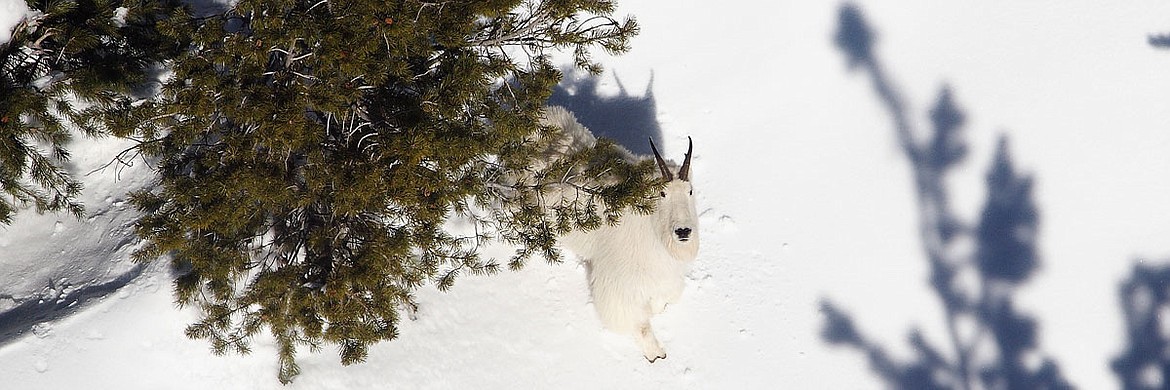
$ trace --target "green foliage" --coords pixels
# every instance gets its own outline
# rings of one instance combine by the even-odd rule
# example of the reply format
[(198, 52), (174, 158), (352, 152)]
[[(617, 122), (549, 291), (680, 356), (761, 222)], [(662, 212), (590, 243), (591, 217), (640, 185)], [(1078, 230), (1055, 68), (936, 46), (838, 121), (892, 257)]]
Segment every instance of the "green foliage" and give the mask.
[[(0, 202), (0, 224), (9, 224), (14, 213), (23, 206), (32, 205), (37, 212), (64, 211), (80, 216), (83, 208), (75, 199), (82, 188), (63, 167), (70, 155), (66, 147), (71, 138), (71, 128), (79, 129), (87, 135), (98, 135), (105, 128), (100, 117), (117, 118), (131, 110), (130, 95), (145, 82), (148, 68), (175, 53), (164, 46), (153, 28), (155, 22), (173, 8), (173, 4), (164, 1), (104, 0), (82, 1), (28, 0), (28, 7), (39, 12), (24, 20), (16, 27), (11, 41), (0, 46), (0, 189), (6, 196)], [(121, 18), (115, 18), (120, 6), (127, 10)]]
[[(555, 237), (568, 231), (616, 221), (622, 211), (649, 212), (649, 196), (657, 185), (652, 164), (629, 164), (609, 142), (547, 162), (541, 151), (558, 133), (538, 125), (544, 103), (561, 76), (547, 55), (552, 51), (571, 51), (578, 66), (598, 72), (588, 53), (596, 47), (616, 54), (625, 50), (637, 24), (612, 19), (613, 2), (601, 0), (465, 1), (244, 0), (219, 15), (165, 19), (157, 25), (167, 40), (183, 48), (158, 98), (134, 106), (123, 117), (136, 119), (113, 131), (142, 140), (135, 150), (160, 161), (157, 188), (134, 193), (131, 201), (144, 213), (137, 232), (148, 242), (135, 256), (143, 262), (167, 255), (182, 272), (175, 284), (176, 302), (201, 308), (203, 318), (188, 327), (187, 336), (210, 340), (214, 353), (249, 352), (249, 340), (268, 327), (279, 345), (280, 381), (288, 383), (299, 371), (294, 359), (298, 347), (338, 346), (343, 365), (363, 361), (371, 343), (396, 338), (400, 308), (414, 306), (412, 291), (429, 281), (447, 289), (459, 273), (490, 274), (500, 269), (495, 260), (479, 258), (480, 244), (498, 238), (521, 248), (508, 264), (515, 269), (536, 253), (556, 261)], [(443, 228), (452, 216), (474, 220), (475, 233), (461, 236)], [(549, 195), (568, 187), (577, 195), (572, 202), (552, 201)]]

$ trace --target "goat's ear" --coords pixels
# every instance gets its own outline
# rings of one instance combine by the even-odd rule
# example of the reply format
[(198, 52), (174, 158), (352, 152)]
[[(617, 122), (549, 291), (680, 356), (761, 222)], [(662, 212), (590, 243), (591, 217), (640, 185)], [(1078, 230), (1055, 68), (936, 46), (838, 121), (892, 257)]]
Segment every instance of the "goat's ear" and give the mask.
[(668, 182), (674, 180), (674, 176), (673, 175), (668, 168), (666, 163), (661, 156), (654, 143), (651, 137), (650, 143), (652, 150), (655, 156), (656, 161), (660, 169), (661, 174), (664, 180)]
[(690, 166), (692, 154), (693, 143), (690, 137), (688, 135), (688, 150), (685, 156), (685, 158), (678, 175), (679, 179), (685, 181), (690, 181)]

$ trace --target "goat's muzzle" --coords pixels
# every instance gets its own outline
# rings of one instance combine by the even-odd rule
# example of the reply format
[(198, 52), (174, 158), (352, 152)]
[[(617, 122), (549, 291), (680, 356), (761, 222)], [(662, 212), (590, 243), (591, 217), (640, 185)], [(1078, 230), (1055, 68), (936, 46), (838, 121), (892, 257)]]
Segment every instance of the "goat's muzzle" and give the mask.
[(688, 228), (679, 228), (674, 231), (680, 242), (681, 241), (689, 241), (692, 229)]

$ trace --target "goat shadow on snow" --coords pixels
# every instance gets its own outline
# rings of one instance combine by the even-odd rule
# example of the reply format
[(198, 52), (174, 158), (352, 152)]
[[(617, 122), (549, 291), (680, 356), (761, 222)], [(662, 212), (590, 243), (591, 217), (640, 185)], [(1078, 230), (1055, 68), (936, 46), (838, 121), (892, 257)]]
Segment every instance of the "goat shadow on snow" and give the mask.
[(663, 145), (662, 133), (657, 118), (656, 101), (653, 92), (653, 75), (640, 97), (630, 94), (615, 73), (613, 78), (619, 89), (617, 95), (609, 96), (601, 94), (598, 88), (602, 81), (603, 76), (595, 76), (567, 69), (564, 73), (564, 79), (554, 90), (547, 104), (564, 107), (575, 115), (580, 123), (590, 130), (599, 138), (609, 138), (637, 155), (652, 155), (648, 138), (658, 145)]

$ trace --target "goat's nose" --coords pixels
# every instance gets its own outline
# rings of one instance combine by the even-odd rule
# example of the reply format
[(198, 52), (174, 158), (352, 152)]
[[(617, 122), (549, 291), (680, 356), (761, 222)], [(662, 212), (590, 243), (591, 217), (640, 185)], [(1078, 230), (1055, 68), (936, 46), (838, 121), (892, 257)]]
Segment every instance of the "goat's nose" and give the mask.
[(692, 231), (690, 228), (680, 228), (675, 230), (675, 234), (681, 239), (683, 240), (688, 239)]

